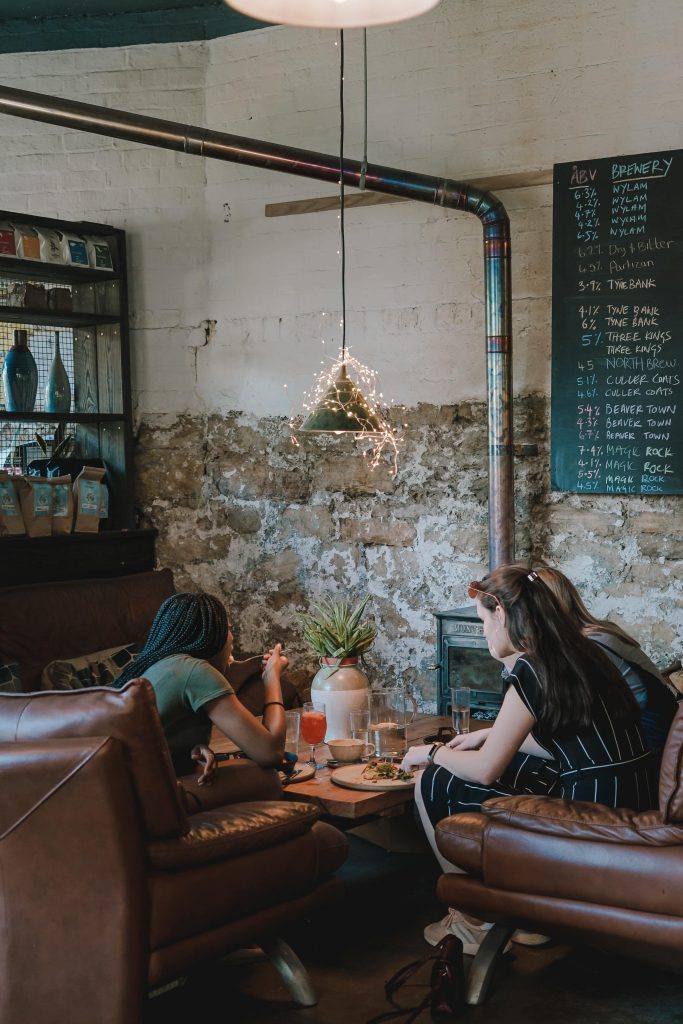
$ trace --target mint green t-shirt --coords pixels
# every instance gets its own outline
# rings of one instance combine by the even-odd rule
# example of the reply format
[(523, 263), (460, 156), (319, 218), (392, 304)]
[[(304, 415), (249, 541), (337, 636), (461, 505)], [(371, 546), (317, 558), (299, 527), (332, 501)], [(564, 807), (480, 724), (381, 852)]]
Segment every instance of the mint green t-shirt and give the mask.
[(233, 688), (224, 676), (207, 661), (183, 653), (162, 659), (146, 670), (144, 674), (154, 688), (160, 719), (171, 753), (176, 774), (181, 775), (193, 772), (195, 767), (190, 755), (193, 747), (198, 744), (208, 744), (212, 726), (209, 716), (203, 709), (206, 703), (234, 692)]

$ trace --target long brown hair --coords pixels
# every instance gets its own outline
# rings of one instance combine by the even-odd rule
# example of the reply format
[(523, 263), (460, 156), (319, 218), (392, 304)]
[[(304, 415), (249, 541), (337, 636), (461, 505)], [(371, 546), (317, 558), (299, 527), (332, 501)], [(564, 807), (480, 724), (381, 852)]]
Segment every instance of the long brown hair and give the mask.
[(537, 572), (521, 565), (507, 565), (495, 569), (476, 586), (481, 592), (481, 604), (490, 611), (495, 611), (497, 599), (505, 612), (507, 629), (513, 648), (530, 655), (544, 695), (544, 701), (539, 716), (539, 726), (554, 732), (572, 726), (584, 728), (590, 725), (596, 694), (609, 692), (612, 706), (626, 715), (637, 713), (637, 706), (629, 688), (624, 683), (620, 674), (598, 645), (587, 639)]
[(638, 642), (616, 624), (609, 621), (595, 618), (588, 610), (575, 586), (565, 575), (555, 568), (543, 564), (535, 567), (536, 573), (551, 590), (563, 608), (567, 612), (584, 635), (589, 636), (599, 633), (607, 633), (632, 646), (638, 647)]

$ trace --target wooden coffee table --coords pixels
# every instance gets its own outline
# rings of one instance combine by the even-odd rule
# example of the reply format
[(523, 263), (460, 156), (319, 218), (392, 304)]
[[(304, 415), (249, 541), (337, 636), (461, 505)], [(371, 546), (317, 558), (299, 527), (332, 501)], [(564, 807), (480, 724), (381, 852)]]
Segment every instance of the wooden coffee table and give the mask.
[[(413, 789), (366, 791), (353, 790), (340, 787), (331, 780), (332, 770), (327, 767), (316, 771), (314, 778), (304, 782), (292, 784), (284, 789), (284, 797), (293, 800), (302, 800), (316, 804), (324, 814), (337, 818), (355, 821), (389, 813), (413, 801)], [(441, 726), (450, 726), (450, 717), (420, 715), (408, 726), (408, 744), (413, 745), (422, 742), (425, 736), (436, 733)], [(211, 747), (218, 752), (235, 750), (234, 745), (215, 729), (211, 739)], [(326, 745), (322, 745), (317, 751), (321, 760), (326, 760), (329, 755)], [(306, 745), (302, 744), (299, 758), (303, 761), (307, 753)]]

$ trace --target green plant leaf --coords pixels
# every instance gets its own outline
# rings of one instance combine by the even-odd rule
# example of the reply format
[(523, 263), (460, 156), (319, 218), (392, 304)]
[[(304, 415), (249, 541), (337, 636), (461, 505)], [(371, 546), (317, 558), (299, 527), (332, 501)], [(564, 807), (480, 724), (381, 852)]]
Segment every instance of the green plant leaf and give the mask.
[(376, 637), (376, 625), (370, 620), (362, 621), (363, 614), (370, 600), (370, 595), (367, 595), (354, 606), (347, 600), (334, 601), (322, 600), (313, 607), (316, 614), (302, 613), (298, 616), (302, 624), (302, 635), (305, 642), (319, 657), (341, 658), (363, 654), (372, 646)]

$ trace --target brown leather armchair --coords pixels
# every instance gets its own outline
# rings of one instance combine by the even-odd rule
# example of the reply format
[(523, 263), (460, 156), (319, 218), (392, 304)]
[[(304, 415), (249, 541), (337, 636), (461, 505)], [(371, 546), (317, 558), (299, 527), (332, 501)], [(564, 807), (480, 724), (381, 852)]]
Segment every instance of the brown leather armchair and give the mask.
[[(177, 783), (157, 714), (152, 687), (145, 680), (134, 680), (119, 691), (108, 689), (0, 695), (0, 1020), (5, 1024), (134, 1024), (140, 1019), (145, 992), (169, 982), (201, 962), (255, 941), (269, 954), (299, 1001), (307, 1005), (315, 1001), (301, 963), (276, 936), (284, 925), (336, 897), (340, 884), (332, 874), (346, 859), (347, 843), (339, 831), (317, 820), (318, 811), (310, 804), (273, 799), (281, 793), (276, 774), (242, 765), (222, 770), (217, 785), (186, 794)], [(218, 799), (227, 800), (236, 789), (249, 800), (208, 810)]]
[(488, 936), (473, 964), (467, 1002), (478, 1003), (484, 1000), (496, 958), (515, 928), (521, 927), (562, 939), (576, 940), (683, 971), (683, 710), (680, 706), (671, 728), (662, 760), (658, 811), (639, 813), (590, 803), (533, 796), (500, 797), (485, 802), (480, 813), (461, 813), (443, 820), (436, 828), (437, 844), (443, 856), (467, 873), (442, 874), (436, 892), (443, 903), (498, 925)]

